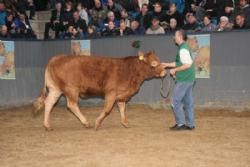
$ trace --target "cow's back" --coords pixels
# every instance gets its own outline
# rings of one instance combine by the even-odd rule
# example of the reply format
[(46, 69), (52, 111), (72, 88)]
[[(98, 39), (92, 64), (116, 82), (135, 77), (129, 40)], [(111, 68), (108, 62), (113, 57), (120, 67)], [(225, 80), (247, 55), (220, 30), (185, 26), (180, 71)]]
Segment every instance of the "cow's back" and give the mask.
[[(75, 56), (58, 55), (53, 57), (49, 62), (47, 66), (47, 70), (57, 87), (63, 91), (66, 89), (77, 89), (81, 94), (86, 95), (98, 95), (103, 94), (105, 90), (109, 87), (111, 88), (110, 84), (115, 84), (116, 80), (116, 73), (118, 65), (116, 59), (99, 57)], [(110, 82), (110, 78), (112, 78), (111, 80)]]

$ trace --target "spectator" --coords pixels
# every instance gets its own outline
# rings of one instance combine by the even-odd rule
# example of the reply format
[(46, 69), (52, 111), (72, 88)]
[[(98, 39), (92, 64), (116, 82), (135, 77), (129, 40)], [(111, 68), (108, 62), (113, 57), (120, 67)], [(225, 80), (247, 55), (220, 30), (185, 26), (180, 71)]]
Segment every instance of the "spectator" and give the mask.
[(30, 19), (32, 19), (33, 20), (35, 15), (35, 11), (36, 11), (35, 5), (33, 0), (27, 0), (26, 5), (26, 10), (29, 10), (30, 12), (29, 20)]
[(170, 3), (174, 3), (176, 6), (177, 10), (181, 15), (184, 11), (185, 7), (185, 0), (170, 0)]
[(195, 32), (200, 30), (200, 27), (198, 22), (195, 16), (191, 13), (187, 13), (186, 16), (187, 23), (183, 26), (183, 29), (188, 31), (191, 32)]
[(74, 11), (76, 12), (73, 12), (73, 19), (72, 23), (74, 27), (81, 35), (82, 37), (85, 33), (86, 35), (87, 29), (87, 25), (85, 21), (86, 20), (81, 19), (79, 15), (78, 11)]
[(89, 22), (90, 27), (91, 26), (95, 26), (96, 27), (96, 31), (99, 32), (103, 29), (103, 20), (100, 19), (100, 17), (98, 17), (98, 13), (95, 11), (93, 11), (91, 17), (90, 21)]
[(211, 24), (211, 19), (209, 15), (205, 15), (204, 19), (203, 20), (203, 24), (201, 30), (201, 31), (205, 32), (214, 31), (216, 30), (216, 24), (215, 26), (212, 22)]
[(0, 2), (0, 26), (7, 24), (5, 22), (6, 15), (7, 15), (4, 2)]
[(65, 5), (66, 6), (64, 11), (63, 11), (61, 19), (64, 29), (65, 31), (66, 26), (70, 23), (72, 22), (73, 18), (73, 9), (72, 5), (73, 5), (71, 1), (67, 1)]
[(102, 32), (102, 36), (117, 36), (118, 35), (116, 29), (115, 30), (115, 25), (113, 21), (109, 21), (108, 23), (108, 27)]
[(136, 11), (138, 7), (138, 3), (137, 0), (116, 0), (116, 2), (122, 6), (125, 10), (131, 12), (135, 12)]
[(193, 4), (191, 4), (191, 12), (194, 13), (195, 17), (198, 22), (201, 22), (202, 21), (204, 16), (206, 13), (204, 6), (203, 2), (202, 4), (203, 1), (197, 5)]
[(180, 28), (176, 25), (178, 25), (176, 19), (175, 18), (171, 18), (170, 21), (169, 27), (166, 29), (166, 33), (168, 34), (171, 33), (172, 34), (176, 32), (174, 31), (176, 31)]
[(150, 27), (151, 23), (152, 17), (148, 12), (148, 6), (147, 4), (143, 4), (140, 10), (140, 14), (136, 17), (136, 19), (139, 23), (141, 28), (142, 27), (146, 29)]
[(120, 26), (118, 30), (117, 29), (117, 33), (119, 36), (130, 35), (132, 34), (132, 30), (128, 27), (126, 25), (125, 20), (120, 20)]
[(143, 35), (145, 33), (145, 29), (141, 26), (140, 26), (138, 21), (136, 20), (131, 20), (130, 26), (132, 34), (135, 35)]
[(107, 8), (104, 6), (102, 4), (100, 0), (94, 0), (94, 4), (95, 4), (93, 9), (91, 10), (91, 14), (94, 12), (96, 12), (98, 17), (99, 17), (100, 20), (104, 20), (106, 18), (107, 14)]
[(96, 38), (100, 37), (99, 33), (96, 31), (96, 27), (94, 26), (88, 26), (88, 28), (87, 32), (86, 37), (92, 39), (92, 38)]
[(160, 22), (164, 21), (165, 17), (165, 13), (162, 9), (162, 5), (158, 2), (157, 1), (154, 5), (153, 4), (154, 8), (152, 15), (153, 13), (153, 17), (158, 17)]
[(68, 25), (67, 27), (68, 27), (66, 32), (63, 37), (65, 39), (80, 39), (81, 38), (81, 34), (80, 33), (77, 29), (77, 28), (72, 25)]
[(115, 18), (120, 19), (121, 17), (121, 10), (123, 10), (123, 7), (119, 4), (114, 2), (114, 0), (108, 0), (107, 9), (108, 11), (112, 11), (114, 13), (115, 17)]
[(183, 15), (178, 12), (176, 7), (175, 3), (171, 3), (169, 6), (169, 10), (167, 11), (165, 20), (168, 24), (169, 23), (171, 18), (175, 18), (175, 19), (177, 22), (177, 27), (182, 27), (184, 24), (184, 19)]
[(249, 27), (246, 22), (244, 14), (238, 14), (235, 19), (235, 23), (233, 27), (233, 29), (239, 29), (237, 30), (242, 29), (248, 29)]
[(115, 27), (119, 27), (120, 23), (116, 18), (114, 12), (113, 11), (109, 11), (107, 14), (107, 18), (104, 20), (103, 24), (102, 28), (103, 27), (107, 26), (109, 21), (113, 21), (115, 23)]
[(229, 21), (228, 17), (224, 16), (221, 16), (220, 19), (220, 21), (216, 29), (216, 31), (227, 31), (232, 30), (232, 25)]
[(6, 17), (6, 22), (5, 20), (6, 24), (9, 34), (14, 34), (15, 32), (16, 26), (14, 22), (14, 17), (13, 13), (8, 13)]
[(249, 1), (247, 0), (241, 0), (239, 1), (239, 5), (236, 9), (235, 12), (235, 16), (241, 13), (245, 15), (246, 21), (249, 27), (250, 23), (250, 10)]
[(217, 13), (216, 9), (217, 7), (216, 2), (218, 1), (212, 0), (202, 0), (204, 1), (203, 5), (207, 15), (211, 16), (212, 17), (217, 17)]
[(85, 7), (89, 10), (94, 8), (94, 1), (92, 0), (80, 0), (80, 2), (83, 4), (81, 5)]
[(82, 4), (83, 3), (78, 3), (77, 6), (77, 10), (79, 14), (81, 19), (85, 20), (86, 24), (88, 25), (89, 22), (87, 10)]
[(125, 22), (126, 26), (130, 27), (128, 26), (130, 26), (130, 22), (131, 18), (129, 17), (128, 12), (124, 9), (122, 10), (121, 11), (121, 20), (122, 18)]
[(164, 27), (162, 27), (159, 25), (160, 21), (158, 17), (154, 17), (152, 20), (151, 26), (146, 30), (146, 34), (165, 34), (165, 32), (163, 28)]
[(24, 13), (21, 13), (17, 19), (16, 18), (14, 22), (16, 27), (16, 32), (17, 32), (14, 36), (14, 38), (36, 38), (36, 37), (29, 22), (29, 21)]
[(149, 0), (138, 0), (138, 4), (140, 11), (145, 3), (147, 6), (149, 4)]
[(44, 38), (47, 39), (49, 38), (49, 30), (51, 29), (55, 31), (55, 38), (59, 38), (59, 32), (64, 30), (62, 23), (62, 17), (63, 13), (62, 8), (62, 4), (61, 2), (57, 2), (55, 6), (55, 9), (51, 11), (51, 15), (50, 22), (46, 23), (45, 26)]
[(10, 38), (10, 36), (8, 32), (7, 26), (3, 25), (2, 24), (0, 31), (0, 38)]

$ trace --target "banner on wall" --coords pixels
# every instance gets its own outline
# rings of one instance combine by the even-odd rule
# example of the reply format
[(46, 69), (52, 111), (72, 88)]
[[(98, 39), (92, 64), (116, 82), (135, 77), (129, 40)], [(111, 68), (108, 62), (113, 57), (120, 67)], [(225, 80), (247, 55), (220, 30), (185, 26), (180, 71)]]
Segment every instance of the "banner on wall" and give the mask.
[(90, 56), (91, 51), (90, 46), (90, 40), (71, 40), (71, 54), (75, 55), (79, 55)]
[(0, 41), (0, 79), (15, 79), (15, 60), (14, 62), (15, 57), (14, 48), (15, 48), (14, 43), (13, 41)]
[(196, 78), (210, 78), (210, 39), (210, 35), (208, 34), (204, 34), (206, 35), (189, 35), (188, 38), (187, 42), (191, 50), (193, 57), (195, 65), (196, 73)]

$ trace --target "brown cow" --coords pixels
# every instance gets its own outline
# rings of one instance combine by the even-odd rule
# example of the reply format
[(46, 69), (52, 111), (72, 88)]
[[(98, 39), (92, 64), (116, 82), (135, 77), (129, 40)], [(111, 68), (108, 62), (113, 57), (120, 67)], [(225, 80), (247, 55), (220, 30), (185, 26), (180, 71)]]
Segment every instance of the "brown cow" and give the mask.
[[(95, 129), (97, 130), (106, 116), (110, 113), (114, 104), (117, 103), (121, 116), (121, 123), (124, 127), (128, 127), (128, 124), (125, 111), (125, 104), (139, 89), (144, 80), (155, 77), (164, 77), (166, 73), (154, 51), (145, 54), (139, 51), (138, 56), (133, 56), (121, 58), (100, 57), (94, 56), (91, 57), (87, 56), (75, 56), (57, 55), (50, 59), (45, 71), (45, 83), (40, 95), (34, 104), (37, 109), (40, 109), (44, 103), (45, 105), (44, 127), (48, 130), (51, 130), (49, 119), (50, 113), (54, 105), (62, 94), (66, 97), (68, 107), (79, 119), (84, 126), (90, 127), (89, 123), (78, 107), (78, 97), (98, 96), (102, 96), (105, 98), (103, 110), (95, 122)], [(46, 98), (46, 87), (48, 90), (48, 94)]]

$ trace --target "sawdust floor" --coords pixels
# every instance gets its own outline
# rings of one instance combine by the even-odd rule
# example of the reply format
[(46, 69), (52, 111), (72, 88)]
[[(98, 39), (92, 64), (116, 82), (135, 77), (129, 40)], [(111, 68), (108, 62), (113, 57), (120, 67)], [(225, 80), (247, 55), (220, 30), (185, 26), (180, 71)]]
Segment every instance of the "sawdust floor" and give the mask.
[[(32, 107), (24, 107), (5, 110), (0, 110), (0, 167), (25, 167), (29, 166), (36, 167), (140, 167), (242, 167), (250, 167), (250, 112), (235, 112), (230, 109), (196, 109), (196, 129), (192, 131), (171, 132), (168, 128), (174, 124), (173, 116), (171, 110), (155, 109), (141, 105), (131, 105), (127, 107), (129, 121), (131, 128), (126, 129), (121, 126), (119, 113), (115, 107), (112, 112), (104, 121), (99, 131), (95, 131), (94, 128), (88, 129), (84, 128), (72, 113), (67, 110), (66, 107), (56, 107), (51, 117), (51, 121), (54, 131), (48, 132), (43, 129), (42, 124), (43, 115), (33, 118), (31, 114)], [(101, 107), (80, 108), (92, 124), (101, 111)]]

